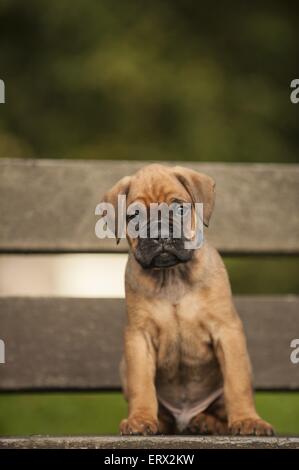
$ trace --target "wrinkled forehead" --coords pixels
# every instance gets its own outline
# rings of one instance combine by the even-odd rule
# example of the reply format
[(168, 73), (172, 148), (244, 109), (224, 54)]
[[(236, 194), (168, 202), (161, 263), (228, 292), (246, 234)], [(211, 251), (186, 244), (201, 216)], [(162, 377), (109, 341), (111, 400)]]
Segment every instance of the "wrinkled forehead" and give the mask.
[(150, 171), (146, 172), (140, 172), (133, 177), (127, 201), (129, 205), (133, 202), (138, 201), (142, 202), (146, 205), (153, 203), (160, 203), (165, 202), (169, 204), (175, 201), (191, 202), (191, 198), (188, 192), (176, 177), (175, 175), (167, 171)]

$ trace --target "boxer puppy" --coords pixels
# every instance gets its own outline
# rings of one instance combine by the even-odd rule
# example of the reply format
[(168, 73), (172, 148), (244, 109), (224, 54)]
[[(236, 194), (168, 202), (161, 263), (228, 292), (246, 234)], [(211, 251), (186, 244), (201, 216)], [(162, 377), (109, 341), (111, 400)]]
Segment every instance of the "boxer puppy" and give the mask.
[[(227, 272), (218, 252), (205, 240), (198, 249), (185, 248), (184, 237), (173, 238), (170, 230), (169, 237), (163, 238), (160, 233), (156, 238), (132, 238), (128, 233), (129, 253), (125, 278), (127, 321), (125, 330), (124, 355), (121, 366), (121, 373), (124, 393), (129, 405), (129, 415), (120, 423), (120, 432), (124, 435), (146, 435), (160, 433), (224, 434), (229, 432), (235, 435), (273, 435), (273, 428), (258, 415), (255, 408), (251, 380), (251, 369), (242, 324), (234, 306)], [(215, 195), (215, 182), (208, 176), (180, 166), (168, 167), (156, 163), (143, 168), (131, 177), (124, 177), (106, 194), (104, 200), (116, 207), (118, 195), (127, 195), (127, 206), (133, 203), (143, 203), (147, 208), (153, 203), (177, 204), (178, 210), (186, 203), (190, 203), (194, 238), (196, 231), (195, 203), (203, 203), (203, 222), (207, 227), (213, 210)]]

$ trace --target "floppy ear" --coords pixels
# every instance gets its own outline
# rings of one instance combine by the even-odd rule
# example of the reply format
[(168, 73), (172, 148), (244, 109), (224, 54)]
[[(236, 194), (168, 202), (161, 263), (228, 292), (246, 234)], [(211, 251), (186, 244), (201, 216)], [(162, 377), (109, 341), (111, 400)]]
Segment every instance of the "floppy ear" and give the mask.
[(190, 169), (178, 166), (175, 166), (173, 169), (175, 175), (191, 196), (193, 203), (203, 203), (203, 221), (204, 225), (208, 227), (210, 218), (213, 210), (215, 199), (215, 183), (213, 179), (207, 175), (195, 171)]
[(119, 195), (127, 195), (129, 191), (131, 180), (131, 176), (125, 176), (120, 180), (111, 188), (107, 191), (103, 197), (103, 202), (107, 202), (113, 205), (116, 210), (118, 194)]
[(118, 206), (117, 208), (118, 200), (118, 195), (127, 195), (129, 191), (130, 187), (131, 180), (131, 176), (125, 176), (120, 180), (109, 190), (104, 194), (102, 201), (103, 202), (111, 204), (114, 208), (114, 213), (115, 215), (109, 224), (109, 218), (108, 221), (108, 226), (110, 225), (111, 230), (115, 233), (116, 239), (118, 244), (120, 240), (117, 236), (118, 230)]

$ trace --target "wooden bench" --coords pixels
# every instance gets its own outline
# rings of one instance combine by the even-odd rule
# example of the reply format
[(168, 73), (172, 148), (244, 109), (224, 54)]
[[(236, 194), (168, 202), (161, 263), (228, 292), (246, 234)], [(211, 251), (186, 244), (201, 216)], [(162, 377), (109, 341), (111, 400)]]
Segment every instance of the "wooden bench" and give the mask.
[[(118, 365), (122, 348), (122, 331), (124, 320), (124, 299), (42, 298), (0, 297), (0, 337), (6, 344), (6, 364), (0, 364), (0, 388), (1, 392), (39, 390), (115, 390), (120, 388)], [(146, 162), (20, 160), (0, 159), (0, 253), (44, 253), (123, 252), (127, 249), (125, 241), (116, 246), (113, 240), (99, 240), (94, 233), (96, 218), (94, 211), (103, 193), (118, 179), (139, 169)], [(183, 162), (182, 164), (207, 173), (216, 179), (217, 185), (216, 209), (207, 235), (222, 254), (237, 255), (290, 255), (299, 253), (298, 227), (299, 223), (299, 165), (238, 164), (208, 164)], [(299, 336), (299, 298), (293, 295), (283, 296), (236, 296), (235, 301), (245, 326), (254, 373), (254, 385), (257, 390), (299, 390), (299, 366), (290, 361), (290, 341)], [(299, 438), (283, 438), (181, 437), (126, 438), (122, 437), (41, 437), (0, 438), (0, 447), (111, 447), (118, 448), (147, 447), (151, 448), (238, 447), (299, 447)]]

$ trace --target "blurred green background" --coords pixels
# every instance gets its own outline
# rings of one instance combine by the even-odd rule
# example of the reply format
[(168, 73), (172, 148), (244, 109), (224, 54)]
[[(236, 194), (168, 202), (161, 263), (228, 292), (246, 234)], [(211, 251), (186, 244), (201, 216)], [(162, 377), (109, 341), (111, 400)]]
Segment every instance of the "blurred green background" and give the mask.
[[(171, 0), (145, 2), (134, 0), (78, 0), (74, 2), (67, 0), (0, 0), (0, 77), (6, 83), (6, 104), (0, 106), (0, 157), (37, 158), (67, 158), (257, 162), (293, 163), (298, 161), (299, 138), (298, 127), (298, 107), (290, 103), (290, 81), (298, 76), (299, 43), (298, 38), (298, 3), (291, 1), (252, 2), (228, 1), (216, 4), (201, 1)], [(119, 393), (80, 393), (76, 394), (0, 394), (0, 434), (20, 434), (43, 433), (62, 434), (117, 433), (119, 420), (126, 414), (126, 404)], [(299, 270), (297, 257), (253, 258), (226, 258), (234, 293), (282, 294), (299, 292)], [(257, 393), (257, 406), (262, 415), (274, 424), (280, 433), (299, 433), (299, 393)]]
[(69, 0), (0, 0), (0, 74), (6, 85), (6, 105), (0, 108), (0, 156), (50, 158), (90, 158), (230, 161), (295, 162), (298, 152), (298, 108), (290, 102), (290, 81), (297, 77), (299, 49), (298, 36), (298, 3), (291, 1), (252, 2), (230, 1), (214, 4), (208, 2), (188, 0), (170, 0), (145, 2), (136, 0), (78, 0), (74, 3)]

